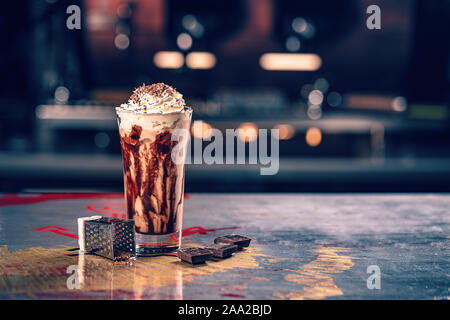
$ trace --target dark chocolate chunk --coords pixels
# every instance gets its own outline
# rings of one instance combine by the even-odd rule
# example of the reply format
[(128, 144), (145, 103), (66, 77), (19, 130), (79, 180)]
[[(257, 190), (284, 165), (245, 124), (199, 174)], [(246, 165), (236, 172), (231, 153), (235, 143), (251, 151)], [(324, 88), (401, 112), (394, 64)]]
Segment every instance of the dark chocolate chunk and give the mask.
[(242, 249), (244, 247), (248, 247), (250, 243), (251, 239), (247, 237), (239, 235), (234, 234), (230, 234), (225, 236), (219, 237), (214, 240), (214, 243), (218, 244), (219, 243), (224, 244), (228, 244), (237, 245), (238, 249)]
[(184, 261), (193, 264), (198, 264), (203, 263), (207, 260), (211, 259), (212, 255), (211, 251), (208, 250), (203, 248), (193, 247), (191, 247), (187, 248), (177, 249), (177, 257)]
[(214, 257), (221, 258), (226, 258), (230, 256), (235, 252), (237, 251), (238, 247), (238, 245), (217, 243), (206, 247), (205, 249), (209, 250), (212, 254)]
[(124, 251), (118, 250), (114, 252), (115, 256), (115, 261), (125, 261), (130, 259), (134, 257), (134, 255), (132, 253)]

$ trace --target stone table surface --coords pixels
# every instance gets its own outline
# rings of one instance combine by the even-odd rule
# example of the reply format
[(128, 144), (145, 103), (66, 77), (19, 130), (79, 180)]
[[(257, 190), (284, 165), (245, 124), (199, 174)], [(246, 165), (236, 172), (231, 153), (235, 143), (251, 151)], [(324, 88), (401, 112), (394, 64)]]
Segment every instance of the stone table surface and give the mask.
[(249, 248), (221, 261), (211, 261), (204, 265), (194, 266), (181, 262), (174, 256), (146, 257), (123, 263), (114, 263), (106, 259), (92, 255), (79, 254), (78, 250), (76, 218), (97, 214), (116, 217), (125, 215), (122, 194), (2, 194), (0, 198), (0, 299), (447, 299), (450, 295), (449, 249), (450, 195), (446, 194), (190, 194), (185, 198), (183, 246), (211, 244), (216, 237), (231, 233), (247, 235), (253, 239)]

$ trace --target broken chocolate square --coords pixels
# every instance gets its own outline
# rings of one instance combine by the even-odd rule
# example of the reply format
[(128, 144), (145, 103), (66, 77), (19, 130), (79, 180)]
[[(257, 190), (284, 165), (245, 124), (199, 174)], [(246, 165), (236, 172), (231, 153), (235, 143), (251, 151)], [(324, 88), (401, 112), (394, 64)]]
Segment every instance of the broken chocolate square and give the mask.
[(237, 251), (238, 247), (237, 245), (217, 243), (206, 247), (207, 250), (211, 251), (212, 255), (217, 258), (225, 258), (230, 257), (233, 253)]
[(228, 244), (237, 245), (237, 246), (239, 250), (243, 248), (244, 247), (248, 247), (250, 243), (251, 239), (247, 237), (239, 235), (234, 234), (230, 234), (225, 236), (219, 237), (214, 240), (214, 243), (218, 244), (219, 243), (224, 244)]
[(184, 261), (193, 264), (198, 264), (203, 263), (207, 260), (211, 259), (212, 255), (212, 254), (209, 250), (202, 248), (195, 247), (191, 247), (187, 248), (177, 249), (177, 257)]

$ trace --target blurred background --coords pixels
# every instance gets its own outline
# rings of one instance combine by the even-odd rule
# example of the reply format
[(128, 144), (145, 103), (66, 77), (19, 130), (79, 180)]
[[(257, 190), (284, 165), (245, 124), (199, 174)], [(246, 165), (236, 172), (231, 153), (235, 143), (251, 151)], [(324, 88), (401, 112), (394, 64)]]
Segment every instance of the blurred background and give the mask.
[[(122, 191), (123, 185), (119, 138), (113, 107), (127, 101), (132, 90), (143, 83), (165, 82), (177, 88), (194, 110), (192, 139), (204, 138), (209, 128), (242, 128), (251, 132), (260, 128), (280, 130), (280, 169), (277, 175), (261, 176), (257, 165), (187, 165), (186, 170), (186, 192), (441, 192), (450, 191), (450, 50), (450, 0), (346, 1), (229, 0), (225, 1), (189, 0), (84, 0), (21, 0), (3, 2), (0, 17), (0, 65), (3, 75), (0, 80), (0, 192), (43, 191)], [(366, 27), (367, 7), (374, 4), (381, 8), (381, 30), (370, 30)], [(66, 7), (74, 4), (81, 8), (81, 29), (68, 30)]]

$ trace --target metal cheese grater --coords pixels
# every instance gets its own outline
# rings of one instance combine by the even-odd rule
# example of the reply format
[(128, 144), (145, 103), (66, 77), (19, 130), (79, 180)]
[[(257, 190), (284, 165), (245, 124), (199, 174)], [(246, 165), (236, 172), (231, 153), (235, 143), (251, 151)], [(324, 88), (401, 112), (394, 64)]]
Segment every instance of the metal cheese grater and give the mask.
[(126, 220), (111, 218), (102, 218), (95, 220), (84, 221), (84, 228), (85, 246), (86, 250), (95, 254), (115, 261), (126, 260), (135, 256), (135, 228), (133, 220)]

